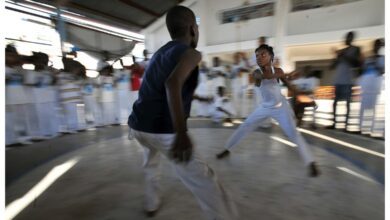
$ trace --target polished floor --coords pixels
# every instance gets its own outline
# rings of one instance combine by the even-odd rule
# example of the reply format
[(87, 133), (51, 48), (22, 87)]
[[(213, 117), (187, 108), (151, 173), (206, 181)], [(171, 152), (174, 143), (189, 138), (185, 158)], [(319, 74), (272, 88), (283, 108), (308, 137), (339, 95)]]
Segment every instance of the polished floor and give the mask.
[[(248, 135), (232, 153), (230, 157), (221, 161), (215, 159), (215, 154), (220, 151), (235, 127), (228, 128), (213, 123), (207, 119), (191, 119), (189, 123), (191, 135), (199, 152), (216, 172), (222, 182), (233, 195), (239, 209), (241, 220), (256, 220), (260, 219), (275, 220), (325, 220), (334, 219), (375, 220), (384, 219), (384, 141), (339, 131), (319, 129), (315, 130), (301, 129), (313, 152), (322, 172), (320, 178), (309, 178), (296, 149), (286, 138), (276, 125), (269, 129), (260, 129)], [(6, 153), (7, 161), (6, 214), (14, 219), (37, 220), (45, 219), (66, 220), (72, 219), (117, 220), (125, 219), (138, 220), (147, 219), (142, 212), (143, 198), (142, 149), (136, 140), (127, 140), (127, 126), (116, 126), (64, 136), (27, 146), (7, 148)], [(161, 220), (197, 220), (202, 219), (202, 212), (191, 194), (174, 174), (169, 162), (166, 158), (162, 163), (162, 173), (163, 205), (160, 212), (152, 219)]]

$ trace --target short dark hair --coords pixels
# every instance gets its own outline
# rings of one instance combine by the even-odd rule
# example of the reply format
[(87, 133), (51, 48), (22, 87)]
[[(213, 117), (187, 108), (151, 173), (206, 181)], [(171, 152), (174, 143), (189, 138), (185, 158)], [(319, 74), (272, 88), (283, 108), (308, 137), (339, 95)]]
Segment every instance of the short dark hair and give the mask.
[(353, 31), (351, 31), (347, 33), (346, 36), (346, 44), (348, 45), (352, 43), (355, 37), (355, 32)]
[(374, 49), (373, 49), (375, 54), (377, 54), (380, 48), (384, 46), (384, 39), (376, 39), (374, 42)]
[(18, 53), (14, 45), (10, 44), (9, 43), (6, 47), (5, 52), (8, 53), (18, 54)]
[(273, 47), (266, 45), (268, 44), (262, 44), (264, 45), (260, 45), (257, 49), (256, 47), (255, 53), (259, 51), (260, 50), (264, 50), (268, 51), (268, 52), (271, 56), (271, 60), (275, 59), (274, 58), (274, 54)]
[(173, 39), (185, 36), (188, 29), (191, 25), (195, 23), (195, 15), (192, 10), (186, 7), (182, 6), (176, 6), (174, 7), (168, 11), (166, 18), (166, 24), (170, 35), (172, 39)]

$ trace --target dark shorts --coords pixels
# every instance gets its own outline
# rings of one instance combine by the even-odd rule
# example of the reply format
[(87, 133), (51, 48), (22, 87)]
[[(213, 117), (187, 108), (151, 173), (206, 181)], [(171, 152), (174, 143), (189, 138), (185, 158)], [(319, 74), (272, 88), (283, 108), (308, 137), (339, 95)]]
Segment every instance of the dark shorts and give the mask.
[(350, 100), (352, 95), (352, 85), (335, 85), (335, 100)]

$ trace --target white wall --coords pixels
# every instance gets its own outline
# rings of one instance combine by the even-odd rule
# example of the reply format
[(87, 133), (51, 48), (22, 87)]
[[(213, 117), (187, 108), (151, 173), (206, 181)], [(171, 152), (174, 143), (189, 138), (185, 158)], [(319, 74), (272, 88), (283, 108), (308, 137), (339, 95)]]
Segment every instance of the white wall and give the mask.
[[(145, 48), (151, 53), (153, 53), (157, 51), (163, 45), (171, 40), (169, 33), (167, 29), (165, 21), (166, 17), (166, 14), (160, 18), (155, 22), (148, 27), (143, 30), (142, 32), (145, 36)], [(187, 0), (180, 4), (188, 7), (192, 10), (193, 10), (196, 16), (200, 16), (198, 15), (201, 14), (200, 5), (203, 3), (196, 0)], [(204, 35), (205, 31), (204, 30), (203, 31), (201, 26), (199, 27), (200, 31), (199, 41), (198, 46), (204, 45), (204, 40), (205, 42)], [(206, 23), (206, 21), (204, 21), (201, 17), (201, 23)]]
[[(298, 12), (290, 12), (287, 16), (287, 32), (283, 39), (283, 49), (293, 45), (302, 45), (338, 42), (342, 41), (346, 32), (353, 30), (357, 33), (357, 40), (371, 39), (384, 37), (384, 0), (363, 0), (355, 2), (330, 7), (307, 10)], [(274, 35), (275, 30), (273, 26), (275, 22), (274, 17), (266, 17), (247, 21), (238, 25), (233, 23), (225, 24), (220, 24), (218, 13), (222, 10), (236, 7), (242, 4), (242, 0), (187, 0), (182, 4), (190, 7), (200, 19), (200, 35), (198, 49), (203, 53), (205, 61), (209, 59), (208, 54), (214, 54), (230, 52), (241, 50), (253, 50), (257, 44), (257, 38), (264, 35), (269, 37), (269, 44), (274, 45), (275, 40)], [(169, 35), (165, 26), (165, 16), (143, 31), (146, 38), (146, 48), (153, 52), (170, 40)], [(265, 1), (263, 0), (250, 0), (251, 3)], [(287, 1), (285, 0), (274, 0), (277, 1)], [(289, 66), (293, 65), (290, 61)]]
[(384, 0), (361, 0), (361, 1), (322, 8), (293, 12), (288, 13), (287, 35), (293, 35), (340, 30), (350, 29), (373, 26), (384, 24)]
[[(206, 38), (207, 42), (206, 43), (207, 46), (240, 41), (246, 41), (256, 39), (260, 36), (272, 36), (273, 29), (272, 25), (274, 21), (273, 16), (265, 17), (256, 19), (252, 19), (238, 24), (232, 23), (221, 24), (220, 18), (219, 18), (221, 10), (234, 8), (242, 5), (243, 1), (237, 0), (210, 0), (206, 2), (206, 8), (205, 8), (207, 17)], [(253, 0), (249, 3), (263, 2), (265, 0)]]

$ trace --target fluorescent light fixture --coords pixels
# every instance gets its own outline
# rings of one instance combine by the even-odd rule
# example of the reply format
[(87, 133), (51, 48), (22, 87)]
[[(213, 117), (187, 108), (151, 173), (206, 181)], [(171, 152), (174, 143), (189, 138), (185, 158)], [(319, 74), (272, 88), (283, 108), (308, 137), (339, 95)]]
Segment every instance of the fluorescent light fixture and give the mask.
[(242, 124), (243, 122), (243, 121), (238, 119), (234, 119), (233, 122), (235, 124)]
[(81, 23), (85, 25), (89, 25), (92, 26), (106, 30), (114, 32), (127, 36), (129, 36), (129, 38), (134, 38), (139, 41), (144, 41), (145, 38), (144, 35), (143, 35), (133, 32), (123, 29), (100, 23), (93, 21), (76, 17), (75, 16), (67, 15), (63, 14), (62, 16), (71, 20), (80, 22)]
[(232, 123), (228, 122), (224, 122), (222, 125), (225, 127), (232, 127), (235, 125)]
[[(35, 1), (30, 0), (26, 0), (24, 1), (29, 2), (43, 6), (55, 9), (55, 7), (47, 4), (42, 3)], [(26, 4), (21, 4), (24, 5)], [(30, 6), (32, 5), (27, 5)]]
[(297, 147), (297, 145), (291, 142), (281, 138), (274, 136), (270, 136), (271, 139), (278, 141), (291, 147)]
[(74, 55), (70, 54), (66, 54), (65, 57), (69, 59), (73, 59), (76, 57)]
[(99, 76), (99, 72), (94, 70), (86, 70), (86, 76), (91, 78), (95, 78)]
[[(70, 21), (73, 23), (77, 23), (80, 25), (106, 33), (110, 33), (116, 35), (121, 35), (126, 38), (132, 38), (137, 41), (144, 42), (145, 36), (137, 33), (126, 30), (121, 28), (115, 27), (95, 21), (88, 19), (84, 16), (73, 12), (70, 12), (66, 10), (61, 10), (65, 13), (61, 15), (66, 21)], [(57, 15), (56, 9), (52, 6), (44, 4), (38, 4), (35, 6), (31, 4), (25, 4), (13, 1), (7, 1), (6, 6), (14, 9), (18, 9), (24, 11), (29, 12), (40, 15), (50, 18), (50, 16)], [(36, 4), (38, 2), (32, 1), (29, 2)]]
[(384, 154), (374, 151), (367, 149), (363, 147), (348, 143), (328, 136), (311, 131), (304, 129), (300, 128), (296, 128), (303, 133), (305, 133), (322, 139), (325, 140), (341, 145), (352, 149), (360, 151), (376, 156), (384, 158), (385, 156)]
[(25, 208), (38, 197), (48, 188), (60, 177), (70, 169), (78, 162), (80, 158), (75, 158), (55, 167), (37, 184), (29, 191), (22, 197), (14, 201), (7, 206), (5, 210), (5, 219), (8, 220), (12, 219), (15, 217)]
[(22, 67), (23, 69), (28, 70), (34, 70), (35, 68), (36, 67), (32, 64), (23, 64)]

